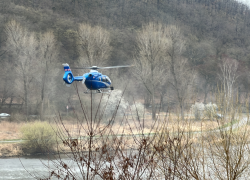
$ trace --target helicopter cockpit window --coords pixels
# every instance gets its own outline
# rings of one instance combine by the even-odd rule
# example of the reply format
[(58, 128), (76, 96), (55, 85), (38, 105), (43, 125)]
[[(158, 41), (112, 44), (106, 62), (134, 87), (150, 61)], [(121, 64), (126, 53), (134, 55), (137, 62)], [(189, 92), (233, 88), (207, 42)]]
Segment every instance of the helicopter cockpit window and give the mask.
[(106, 82), (106, 77), (104, 75), (102, 78), (103, 83), (104, 82)]
[(109, 77), (106, 77), (107, 82), (111, 83), (111, 79), (110, 81)]
[(106, 82), (107, 82), (111, 83), (111, 79), (110, 81), (109, 77), (105, 76), (102, 76), (101, 81)]

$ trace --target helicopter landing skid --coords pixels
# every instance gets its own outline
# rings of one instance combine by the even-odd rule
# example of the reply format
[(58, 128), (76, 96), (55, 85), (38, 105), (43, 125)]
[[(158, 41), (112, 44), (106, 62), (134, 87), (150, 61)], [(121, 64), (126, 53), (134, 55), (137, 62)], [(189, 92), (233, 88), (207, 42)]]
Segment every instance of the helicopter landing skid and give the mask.
[(91, 94), (92, 93), (93, 94), (104, 93), (108, 94), (111, 93), (111, 90), (104, 90), (98, 89), (100, 90), (88, 90), (85, 92), (83, 93), (87, 94)]

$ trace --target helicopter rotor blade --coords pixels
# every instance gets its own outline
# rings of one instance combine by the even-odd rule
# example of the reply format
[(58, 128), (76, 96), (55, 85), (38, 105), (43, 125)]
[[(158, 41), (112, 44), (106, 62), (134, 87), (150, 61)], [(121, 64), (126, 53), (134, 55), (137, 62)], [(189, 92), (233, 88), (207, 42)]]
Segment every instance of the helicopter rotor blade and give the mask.
[(130, 65), (126, 65), (122, 66), (117, 66), (103, 67), (98, 67), (98, 69), (106, 69), (117, 68), (130, 67), (132, 66)]
[(92, 69), (94, 67), (80, 67), (82, 68), (78, 67), (71, 67), (71, 69)]
[(76, 67), (70, 68), (73, 69), (90, 69), (94, 70), (101, 69), (106, 69), (117, 68), (130, 67), (133, 65), (124, 65), (122, 66), (116, 66), (102, 67), (93, 66), (91, 67), (81, 67), (83, 68)]

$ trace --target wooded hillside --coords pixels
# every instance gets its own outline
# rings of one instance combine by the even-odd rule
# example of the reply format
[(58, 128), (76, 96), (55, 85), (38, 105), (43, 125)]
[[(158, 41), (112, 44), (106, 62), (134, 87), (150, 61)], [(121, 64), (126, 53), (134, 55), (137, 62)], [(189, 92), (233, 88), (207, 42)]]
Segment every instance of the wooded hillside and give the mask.
[[(145, 98), (145, 102), (150, 105), (152, 101), (167, 103), (171, 102), (181, 108), (183, 104), (198, 100), (206, 103), (210, 101), (209, 96), (219, 85), (227, 83), (223, 74), (223, 67), (234, 67), (235, 79), (229, 88), (239, 92), (243, 98), (248, 97), (250, 82), (248, 70), (250, 63), (250, 8), (233, 0), (110, 0), (106, 1), (100, 0), (0, 0), (0, 61), (3, 68), (0, 83), (0, 107), (11, 113), (12, 104), (24, 104), (19, 110), (28, 114), (28, 108), (33, 113), (38, 114), (44, 103), (49, 104), (49, 100), (60, 109), (66, 108), (67, 98), (71, 97), (71, 90), (64, 88), (62, 78), (63, 73), (61, 64), (66, 62), (73, 66), (87, 65), (86, 55), (80, 46), (82, 43), (79, 38), (80, 24), (89, 25), (93, 27), (98, 27), (109, 33), (109, 40), (110, 52), (99, 60), (104, 65), (120, 65), (135, 64), (136, 60), (140, 60), (139, 53), (138, 34), (143, 33), (143, 27), (152, 23), (161, 25), (166, 28), (166, 35), (172, 44), (163, 49), (159, 61), (163, 68), (160, 84), (155, 84), (158, 88), (153, 91), (156, 95), (152, 98), (152, 91), (143, 86), (142, 81), (135, 76), (134, 71), (139, 72), (140, 67), (133, 69), (123, 69), (113, 73), (109, 72), (103, 72), (112, 77), (114, 87), (122, 87), (118, 85), (121, 79), (130, 79), (131, 86), (129, 90), (137, 98)], [(179, 53), (170, 54), (169, 47), (176, 48), (170, 30), (177, 26), (183, 47)], [(36, 63), (27, 70), (21, 69), (20, 60), (27, 58), (28, 53), (30, 60), (37, 59)], [(22, 43), (14, 48), (14, 44), (10, 42), (14, 29), (23, 38)], [(195, 75), (190, 89), (184, 83), (185, 77), (189, 77), (188, 72)], [(188, 73), (182, 75), (173, 69), (184, 68)], [(188, 89), (188, 93), (176, 93), (181, 89)], [(44, 47), (50, 47), (50, 57)], [(173, 62), (179, 62), (174, 66)], [(79, 74), (84, 73), (79, 70)], [(25, 85), (27, 90), (25, 93)], [(137, 96), (138, 92), (142, 92)]]

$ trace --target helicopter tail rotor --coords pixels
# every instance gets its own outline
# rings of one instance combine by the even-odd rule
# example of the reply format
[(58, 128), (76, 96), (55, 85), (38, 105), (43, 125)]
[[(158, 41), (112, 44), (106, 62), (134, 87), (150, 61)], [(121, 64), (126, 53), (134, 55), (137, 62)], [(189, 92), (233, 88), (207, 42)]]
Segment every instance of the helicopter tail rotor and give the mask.
[(73, 73), (72, 73), (70, 68), (68, 64), (66, 63), (61, 65), (65, 66), (64, 67), (64, 71), (65, 71), (63, 78), (64, 82), (67, 84), (71, 84), (74, 80), (74, 78)]

